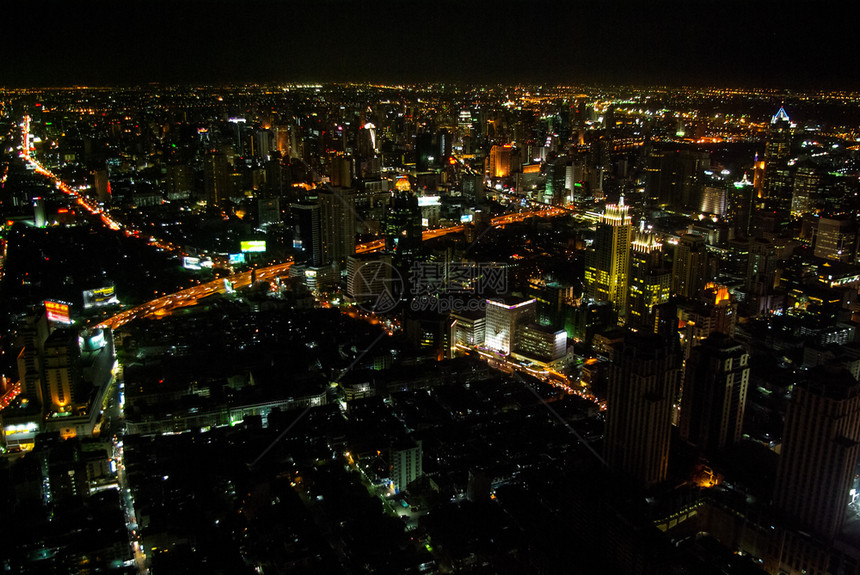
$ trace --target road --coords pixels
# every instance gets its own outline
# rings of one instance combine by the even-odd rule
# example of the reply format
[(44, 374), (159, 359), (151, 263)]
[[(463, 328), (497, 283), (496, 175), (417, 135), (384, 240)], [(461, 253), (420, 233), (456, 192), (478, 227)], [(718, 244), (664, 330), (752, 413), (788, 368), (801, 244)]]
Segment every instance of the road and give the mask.
[[(100, 323), (97, 327), (108, 327), (115, 329), (133, 320), (144, 318), (162, 317), (180, 308), (196, 305), (200, 299), (226, 291), (225, 279), (229, 281), (235, 289), (249, 286), (251, 282), (252, 270), (214, 280), (161, 297), (124, 311)], [(268, 280), (288, 272), (293, 262), (286, 262), (255, 270), (257, 280)]]

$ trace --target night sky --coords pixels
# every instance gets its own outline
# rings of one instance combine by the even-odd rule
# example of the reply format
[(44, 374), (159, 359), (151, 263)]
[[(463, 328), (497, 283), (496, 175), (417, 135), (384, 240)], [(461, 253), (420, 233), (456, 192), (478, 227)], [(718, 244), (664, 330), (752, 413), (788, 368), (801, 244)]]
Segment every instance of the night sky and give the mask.
[(851, 89), (860, 87), (860, 46), (857, 23), (860, 11), (853, 2), (818, 2), (795, 8), (795, 3), (755, 1), (701, 1), (581, 2), (566, 0), (526, 2), (492, 1), (207, 0), (9, 1), (0, 7), (0, 86), (165, 83), (300, 81), (461, 82), (545, 82), (557, 84), (611, 83), (679, 85), (708, 85)]

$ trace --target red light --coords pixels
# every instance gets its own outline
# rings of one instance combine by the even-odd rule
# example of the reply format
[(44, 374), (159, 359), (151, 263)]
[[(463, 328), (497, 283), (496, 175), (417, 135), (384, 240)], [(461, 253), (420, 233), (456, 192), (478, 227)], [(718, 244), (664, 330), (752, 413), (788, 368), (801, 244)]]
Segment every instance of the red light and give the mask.
[(58, 214), (61, 214), (68, 213), (69, 210), (65, 208), (61, 208), (59, 209), (58, 210)]

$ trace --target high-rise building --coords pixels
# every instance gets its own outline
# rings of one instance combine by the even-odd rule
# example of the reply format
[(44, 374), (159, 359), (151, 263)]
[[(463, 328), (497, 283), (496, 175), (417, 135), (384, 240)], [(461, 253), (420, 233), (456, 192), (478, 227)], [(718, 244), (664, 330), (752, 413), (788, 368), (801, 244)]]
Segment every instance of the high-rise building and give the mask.
[(97, 198), (99, 202), (104, 203), (109, 202), (111, 194), (108, 173), (107, 169), (102, 169), (93, 171), (94, 179), (94, 186)]
[(668, 301), (671, 293), (671, 272), (662, 263), (662, 244), (658, 242), (654, 234), (634, 231), (631, 246), (631, 257), (627, 316), (626, 320), (628, 325), (635, 328), (645, 328), (653, 324), (652, 314), (654, 307)]
[(789, 162), (791, 154), (792, 126), (789, 117), (782, 106), (771, 119), (766, 140), (764, 159), (764, 192), (769, 205), (780, 213), (788, 214), (791, 206), (793, 182)]
[(350, 187), (352, 184), (352, 162), (351, 158), (340, 155), (333, 155), (331, 158), (331, 184), (336, 187)]
[(20, 332), (24, 345), (17, 359), (19, 377), (21, 386), (20, 396), (31, 402), (36, 402), (40, 405), (44, 405), (42, 378), (42, 356), (45, 342), (50, 334), (47, 316), (43, 313), (36, 317), (29, 317), (25, 326)]
[(166, 167), (165, 183), (167, 199), (172, 201), (190, 198), (193, 187), (193, 174), (190, 166), (184, 163), (168, 163)]
[(416, 194), (406, 191), (392, 193), (384, 218), (383, 231), (387, 252), (399, 257), (412, 257), (419, 251), (422, 243), (422, 214)]
[[(347, 275), (346, 295), (359, 303), (370, 301), (370, 305), (381, 310), (383, 306), (377, 304), (384, 303), (384, 307), (393, 306), (401, 295), (392, 291), (392, 284), (393, 269), (391, 265), (391, 256), (386, 254), (356, 254), (348, 256), (346, 265)], [(380, 302), (380, 298), (385, 298), (386, 302)], [(387, 298), (394, 298), (393, 302)]]
[(290, 209), (294, 223), (293, 248), (302, 251), (307, 262), (312, 266), (322, 266), (322, 248), (320, 214), (320, 205), (315, 202), (298, 202), (291, 205)]
[(664, 149), (657, 147), (649, 152), (645, 183), (646, 203), (647, 207), (658, 207), (674, 209), (699, 209), (696, 193), (700, 176), (710, 165), (710, 158), (707, 152), (688, 147), (682, 148)]
[(740, 441), (749, 383), (749, 355), (742, 346), (724, 334), (714, 334), (692, 350), (690, 357), (686, 360), (683, 393), (681, 403), (680, 426), (681, 437), (691, 442), (704, 451), (719, 451)]
[(58, 328), (47, 339), (44, 344), (43, 357), (43, 370), (44, 374), (47, 409), (52, 412), (70, 412), (76, 405), (84, 402), (86, 398), (81, 397), (80, 350), (78, 344), (77, 331), (70, 328)]
[(699, 345), (706, 339), (714, 334), (721, 334), (733, 338), (737, 319), (737, 304), (729, 293), (727, 287), (711, 283), (706, 286), (700, 297), (693, 299), (689, 299), (676, 303), (677, 317), (675, 325), (680, 332), (680, 336), (685, 358), (689, 356), (692, 348)]
[(260, 226), (266, 226), (272, 224), (277, 224), (281, 222), (280, 199), (276, 197), (274, 198), (262, 198), (258, 200), (258, 221)]
[(526, 324), (518, 327), (517, 335), (516, 352), (530, 359), (546, 362), (553, 362), (565, 357), (567, 350), (567, 334), (565, 330), (556, 330), (550, 327), (531, 324)]
[(810, 160), (807, 159), (798, 163), (795, 167), (791, 205), (791, 216), (797, 219), (802, 218), (804, 214), (818, 214), (820, 202), (823, 195), (822, 179), (816, 167)]
[(341, 263), (345, 261), (347, 257), (355, 252), (356, 224), (356, 217), (354, 199), (354, 191), (347, 188), (331, 188), (320, 192), (319, 196), (320, 218), (321, 258), (323, 263), (332, 262)]
[(783, 260), (784, 250), (775, 242), (762, 238), (755, 238), (750, 241), (749, 253), (745, 289), (757, 302), (756, 307), (761, 310), (768, 308), (779, 282), (780, 270)]
[(701, 236), (692, 234), (684, 234), (680, 238), (675, 250), (672, 274), (672, 293), (684, 297), (693, 298), (698, 296), (704, 288), (705, 284), (711, 281), (713, 273), (713, 265), (710, 260), (705, 243), (705, 238)]
[(210, 207), (219, 205), (225, 201), (230, 195), (230, 167), (226, 156), (223, 152), (211, 151), (204, 156), (204, 191), (206, 202)]
[(814, 253), (815, 257), (838, 261), (847, 263), (853, 261), (853, 252), (855, 241), (855, 234), (854, 217), (841, 217), (819, 218)]
[(645, 485), (652, 485), (663, 481), (667, 474), (673, 407), (681, 376), (681, 362), (674, 343), (670, 340), (654, 335), (630, 332), (613, 355), (613, 361), (610, 367), (607, 400), (605, 457), (610, 467)]
[(511, 176), (513, 172), (513, 150), (511, 145), (507, 145), (501, 146), (495, 145), (491, 148), (488, 160), (488, 176), (491, 178), (503, 178)]
[(518, 328), (526, 324), (535, 323), (535, 299), (524, 300), (519, 298), (509, 298), (505, 301), (487, 300), (484, 346), (490, 349), (508, 355), (516, 345), (516, 337)]
[(546, 201), (554, 205), (565, 205), (566, 191), (565, 184), (567, 163), (560, 157), (546, 163), (546, 182), (545, 193)]
[(844, 523), (849, 499), (849, 492), (853, 485), (860, 446), (860, 385), (846, 369), (818, 367), (808, 372), (809, 379), (795, 386), (787, 412), (773, 501), (774, 505), (801, 528), (811, 530), (825, 539), (831, 539), (840, 532)]
[(618, 205), (608, 204), (598, 226), (593, 245), (586, 253), (585, 262), (585, 285), (587, 297), (597, 300), (610, 302), (620, 315), (626, 314), (632, 223), (628, 213), (629, 207), (623, 204), (623, 196)]
[(421, 440), (400, 443), (394, 446), (390, 450), (391, 468), (391, 479), (395, 492), (399, 492), (405, 489), (414, 481), (423, 476), (423, 463), (422, 459), (423, 453)]
[[(449, 335), (448, 340), (452, 348), (457, 346), (472, 347), (484, 344), (485, 337), (486, 321), (485, 313), (482, 311), (465, 311), (450, 312), (449, 320)], [(455, 354), (453, 348), (450, 354), (451, 357)]]
[(740, 182), (734, 182), (733, 186), (728, 188), (728, 202), (727, 206), (728, 214), (728, 219), (736, 235), (743, 238), (749, 237), (750, 231), (750, 223), (752, 219), (753, 211), (755, 204), (756, 191), (754, 186), (747, 178), (746, 172)]

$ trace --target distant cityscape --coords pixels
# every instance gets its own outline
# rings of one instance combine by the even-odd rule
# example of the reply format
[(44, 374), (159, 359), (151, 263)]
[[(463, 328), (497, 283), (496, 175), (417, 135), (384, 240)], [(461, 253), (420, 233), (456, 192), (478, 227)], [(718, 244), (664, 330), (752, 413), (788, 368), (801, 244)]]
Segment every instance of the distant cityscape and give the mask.
[(860, 93), (712, 88), (453, 84), (393, 85), (344, 83), (0, 89), (0, 571), (10, 573), (269, 574), (273, 573), (692, 574), (860, 575)]

